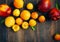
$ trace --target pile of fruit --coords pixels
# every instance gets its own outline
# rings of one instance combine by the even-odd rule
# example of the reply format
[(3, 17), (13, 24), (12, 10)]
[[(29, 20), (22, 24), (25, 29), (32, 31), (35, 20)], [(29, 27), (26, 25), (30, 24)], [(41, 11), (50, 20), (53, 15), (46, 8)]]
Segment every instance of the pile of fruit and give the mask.
[[(56, 21), (57, 20), (60, 18), (60, 13), (58, 9), (56, 8), (49, 9), (51, 8), (51, 4), (50, 0), (42, 0), (38, 3), (38, 7), (36, 8), (39, 10), (37, 11), (29, 12), (35, 8), (34, 7), (33, 3), (28, 3), (26, 6), (27, 10), (25, 10), (25, 9), (21, 11), (20, 9), (24, 7), (24, 1), (22, 0), (14, 0), (13, 4), (15, 8), (12, 12), (12, 8), (10, 7), (6, 4), (0, 4), (0, 16), (5, 17), (6, 17), (5, 21), (5, 25), (8, 27), (12, 27), (12, 29), (16, 32), (22, 27), (24, 29), (28, 29), (29, 25), (33, 30), (35, 30), (34, 26), (36, 26), (37, 22), (36, 23), (37, 18), (41, 24), (42, 23), (46, 21), (46, 19), (44, 15), (39, 15), (38, 11), (39, 11), (44, 12), (44, 13), (49, 12), (48, 15), (48, 17), (52, 18), (51, 19)], [(28, 11), (29, 9), (30, 11)], [(14, 15), (11, 15), (12, 14)], [(16, 18), (15, 19), (15, 17), (16, 17)], [(30, 22), (27, 22), (28, 21)], [(20, 26), (21, 26), (21, 27), (20, 28)]]
[[(11, 26), (14, 32), (15, 32), (19, 31), (21, 27), (24, 29), (28, 29), (29, 25), (32, 29), (33, 30), (35, 30), (35, 27), (37, 23), (36, 20), (36, 19), (40, 20), (38, 21), (42, 23), (45, 22), (45, 16), (41, 15), (40, 17), (37, 11), (32, 11), (34, 12), (27, 11), (29, 10), (33, 10), (34, 8), (34, 7), (33, 3), (28, 3), (26, 6), (27, 10), (25, 10), (25, 9), (21, 11), (20, 9), (23, 8), (24, 4), (24, 1), (22, 0), (14, 0), (13, 4), (15, 8), (12, 12), (12, 8), (10, 7), (6, 4), (1, 4), (0, 7), (0, 16), (5, 17), (5, 26), (11, 28)], [(14, 15), (11, 15), (12, 14)], [(39, 16), (39, 17), (38, 18), (38, 16)], [(16, 18), (15, 19), (15, 17), (16, 17)], [(28, 21), (28, 22), (27, 23), (27, 21)]]
[[(29, 25), (32, 29), (35, 30), (35, 26), (36, 26), (37, 22), (36, 20), (38, 20), (40, 23), (44, 23), (46, 21), (46, 17), (43, 14), (42, 15), (39, 15), (39, 13), (37, 12), (39, 11), (45, 13), (47, 12), (48, 13), (48, 16), (52, 20), (56, 21), (60, 19), (60, 11), (58, 9), (57, 5), (56, 5), (56, 8), (53, 8), (51, 9), (51, 3), (50, 0), (42, 0), (38, 3), (37, 8), (38, 11), (29, 12), (34, 9), (34, 4), (30, 2), (26, 6), (27, 9), (26, 10), (25, 9), (23, 10), (22, 11), (20, 9), (22, 9), (24, 7), (24, 1), (23, 0), (14, 0), (13, 5), (14, 5), (15, 9), (12, 11), (12, 8), (6, 4), (0, 4), (0, 16), (5, 17), (5, 26), (11, 28), (11, 26), (14, 32), (16, 32), (19, 31), (21, 29), (21, 27), (24, 29), (25, 29), (25, 30), (28, 29)], [(58, 38), (58, 40), (60, 40), (59, 35), (57, 35), (55, 37), (55, 39)], [(13, 14), (12, 16), (11, 14)], [(30, 11), (29, 10), (30, 10)], [(16, 18), (15, 17), (16, 17)]]

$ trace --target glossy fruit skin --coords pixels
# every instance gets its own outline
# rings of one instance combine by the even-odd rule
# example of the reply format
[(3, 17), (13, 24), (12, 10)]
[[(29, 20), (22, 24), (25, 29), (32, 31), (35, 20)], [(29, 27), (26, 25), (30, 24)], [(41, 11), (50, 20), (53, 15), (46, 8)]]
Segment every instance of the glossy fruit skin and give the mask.
[(28, 3), (27, 5), (27, 9), (32, 10), (33, 8), (33, 4), (32, 3)]
[(5, 23), (6, 27), (11, 27), (15, 24), (15, 20), (13, 16), (8, 16), (7, 18), (6, 16)]
[(14, 16), (18, 17), (20, 14), (20, 10), (19, 9), (15, 9), (13, 12), (13, 16)]
[(28, 22), (23, 22), (22, 25), (23, 30), (24, 29), (28, 29), (29, 25)]
[(60, 19), (60, 13), (58, 9), (54, 8), (52, 8), (49, 14), (49, 17), (53, 20), (55, 21)]
[(21, 25), (23, 22), (24, 21), (20, 18), (16, 18), (16, 24)]
[(56, 34), (54, 38), (56, 39), (54, 40), (60, 40), (60, 34)]
[(40, 21), (38, 22), (44, 23), (46, 21), (45, 16), (41, 15), (42, 16), (39, 16), (38, 20)]
[(10, 15), (12, 10), (11, 9), (7, 4), (0, 4), (0, 16), (6, 17)]
[(29, 20), (30, 18), (30, 11), (26, 10), (23, 10), (21, 13), (20, 17), (24, 20)]
[(51, 7), (51, 3), (50, 0), (41, 0), (38, 4), (38, 10), (42, 12), (46, 12), (49, 11), (50, 7)]
[(37, 22), (33, 19), (30, 19), (29, 22), (29, 24), (31, 27), (36, 26)]
[(31, 17), (31, 18), (36, 19), (38, 18), (38, 13), (36, 12), (32, 12)]
[(12, 26), (13, 31), (16, 32), (20, 30), (20, 26), (15, 24), (15, 25)]
[(14, 7), (17, 8), (21, 8), (19, 9), (23, 8), (24, 4), (24, 1), (22, 0), (14, 0)]

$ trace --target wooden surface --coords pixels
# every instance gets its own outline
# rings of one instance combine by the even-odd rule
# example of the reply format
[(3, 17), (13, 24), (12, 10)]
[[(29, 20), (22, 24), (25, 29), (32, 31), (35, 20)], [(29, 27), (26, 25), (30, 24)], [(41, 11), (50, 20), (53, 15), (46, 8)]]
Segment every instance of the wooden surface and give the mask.
[[(56, 21), (46, 21), (45, 23), (41, 23), (37, 22), (36, 29), (35, 31), (32, 31), (30, 27), (28, 30), (24, 30), (22, 29), (16, 33), (14, 33), (11, 29), (7, 29), (3, 24), (0, 26), (0, 42), (60, 42), (60, 41), (57, 41), (53, 40), (53, 35), (56, 33), (60, 33), (60, 20)], [(5, 3), (9, 5), (11, 5), (12, 9), (13, 8), (12, 4), (13, 0), (0, 0), (0, 4)], [(25, 6), (28, 2), (32, 2), (35, 6), (39, 1), (40, 0), (23, 0), (25, 1)], [(54, 3), (51, 4), (55, 4), (55, 0), (50, 1)], [(0, 21), (2, 19), (0, 16)], [(57, 1), (60, 2), (60, 0)], [(54, 7), (54, 5), (51, 6)]]

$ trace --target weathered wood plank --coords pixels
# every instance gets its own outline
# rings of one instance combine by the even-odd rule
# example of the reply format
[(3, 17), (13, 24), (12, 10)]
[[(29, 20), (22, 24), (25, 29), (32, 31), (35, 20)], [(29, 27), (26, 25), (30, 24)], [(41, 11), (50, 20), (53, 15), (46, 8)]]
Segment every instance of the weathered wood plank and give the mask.
[(7, 42), (7, 37), (6, 39), (7, 35), (7, 31), (5, 26), (3, 25), (1, 25), (0, 28), (0, 42)]
[[(2, 24), (0, 26), (0, 42), (7, 42), (7, 37), (6, 39), (7, 35), (7, 31), (6, 27)], [(6, 2), (6, 0), (0, 0), (0, 4), (5, 4)], [(0, 21), (4, 18), (0, 17)]]

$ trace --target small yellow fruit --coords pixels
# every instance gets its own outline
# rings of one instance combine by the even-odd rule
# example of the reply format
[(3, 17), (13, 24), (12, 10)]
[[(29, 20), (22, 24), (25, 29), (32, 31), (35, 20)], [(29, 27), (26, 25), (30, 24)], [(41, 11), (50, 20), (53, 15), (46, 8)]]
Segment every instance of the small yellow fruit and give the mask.
[(31, 27), (36, 25), (37, 24), (35, 20), (34, 19), (30, 19), (29, 24)]
[(20, 10), (19, 9), (15, 9), (13, 12), (13, 15), (17, 17), (18, 16), (20, 15)]
[(17, 18), (16, 20), (16, 24), (21, 25), (23, 21), (21, 18)]
[(45, 16), (41, 15), (43, 16), (40, 16), (38, 19), (40, 23), (41, 21), (41, 23), (45, 22), (46, 18), (45, 20)]
[(20, 26), (15, 24), (15, 25), (12, 26), (13, 31), (16, 32), (20, 30)]
[(23, 30), (24, 29), (28, 29), (28, 25), (29, 27), (28, 22), (23, 22), (22, 25)]
[(33, 4), (32, 3), (28, 3), (27, 5), (27, 9), (32, 10), (33, 8)]
[(19, 8), (23, 8), (24, 4), (24, 1), (22, 0), (15, 0), (14, 3), (14, 7)]
[(27, 10), (23, 10), (21, 13), (20, 17), (24, 20), (29, 20), (30, 18), (30, 12)]
[(7, 27), (11, 27), (15, 24), (15, 20), (14, 17), (10, 16), (5, 19), (5, 24)]
[(38, 13), (36, 12), (32, 12), (31, 16), (33, 19), (37, 19), (38, 17)]

